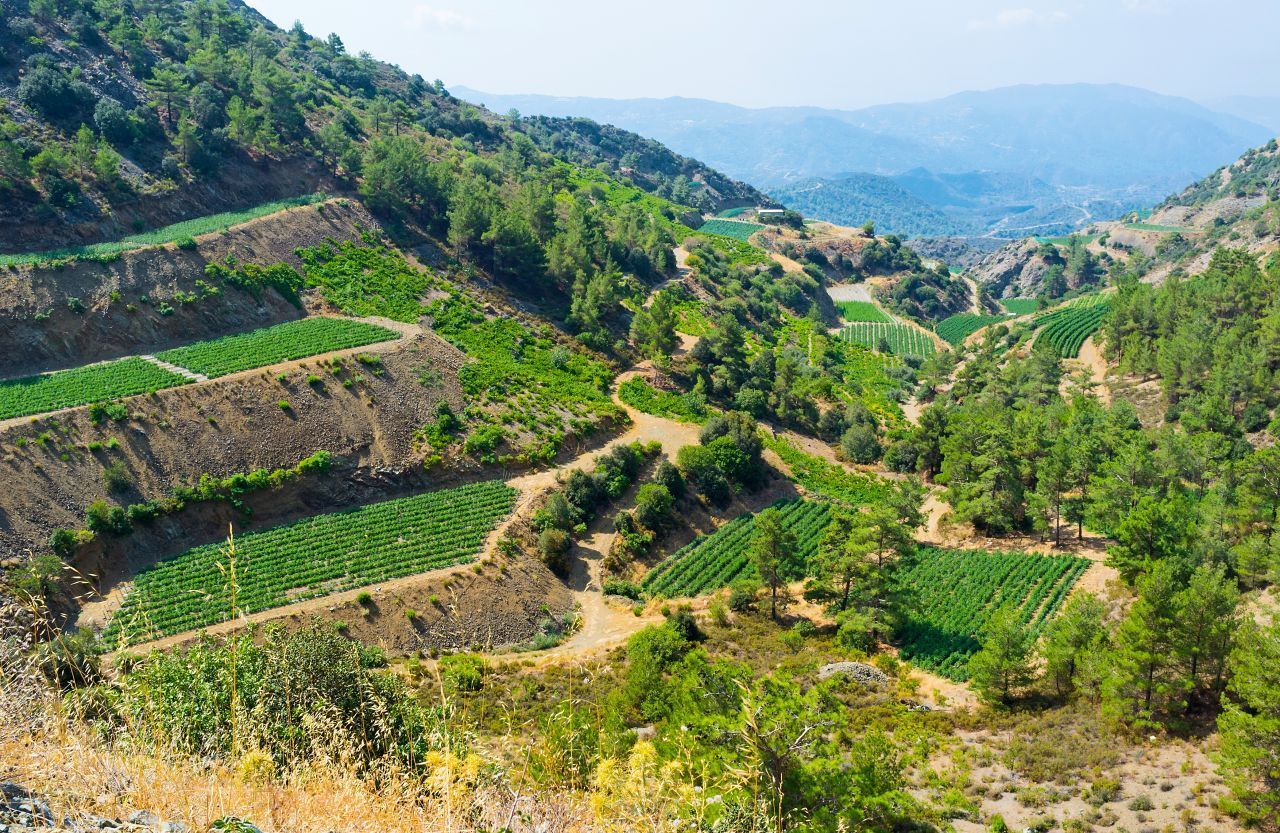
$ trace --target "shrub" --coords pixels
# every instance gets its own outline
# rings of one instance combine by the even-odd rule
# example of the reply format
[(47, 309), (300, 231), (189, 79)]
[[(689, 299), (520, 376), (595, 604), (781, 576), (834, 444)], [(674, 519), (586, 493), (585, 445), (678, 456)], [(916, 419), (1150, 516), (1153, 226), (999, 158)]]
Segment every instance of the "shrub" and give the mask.
[(614, 578), (609, 578), (603, 584), (603, 593), (606, 595), (614, 595), (632, 599), (638, 601), (643, 600), (643, 592), (640, 586), (630, 581)]
[[(114, 687), (107, 701), (115, 713), (109, 722), (136, 727), (135, 740), (145, 748), (232, 762), (243, 751), (233, 741), (232, 724), (283, 769), (326, 761), (341, 765), (358, 777), (387, 770), (419, 766), (431, 749), (442, 742), (436, 712), (416, 700), (397, 676), (371, 670), (386, 662), (385, 653), (350, 642), (329, 625), (314, 625), (289, 634), (280, 628), (267, 628), (260, 639), (216, 640), (208, 637), (188, 648), (149, 656)], [(230, 705), (238, 701), (241, 707), (233, 715)]]
[(728, 602), (729, 609), (735, 612), (744, 612), (754, 608), (758, 587), (754, 582), (744, 581), (734, 582), (731, 587)]
[[(35, 600), (44, 602), (56, 595), (61, 588), (65, 566), (62, 560), (54, 555), (45, 554), (34, 557), (26, 564), (10, 573), (9, 581), (13, 589)], [(69, 554), (75, 542), (74, 533), (70, 533), (73, 541), (64, 550)], [(52, 537), (57, 538), (62, 533), (68, 533), (68, 530), (57, 530)], [(62, 549), (55, 546), (55, 552)]]
[(111, 506), (101, 499), (92, 503), (86, 512), (86, 527), (93, 532), (104, 532), (120, 535), (127, 534), (132, 528), (124, 509), (119, 506)]
[(871, 464), (880, 458), (882, 451), (881, 446), (874, 430), (864, 425), (853, 425), (841, 436), (841, 448), (847, 458), (858, 464)]
[(103, 473), (103, 482), (108, 491), (116, 493), (127, 491), (133, 484), (132, 475), (123, 461), (117, 459), (105, 467)]
[(542, 531), (539, 536), (538, 545), (540, 556), (546, 566), (556, 572), (563, 573), (568, 566), (567, 557), (569, 546), (569, 537), (562, 529), (550, 528)]
[(82, 628), (73, 634), (64, 633), (52, 640), (41, 643), (36, 652), (36, 660), (42, 672), (51, 683), (66, 691), (95, 683), (100, 679), (99, 650), (92, 631)]
[(635, 518), (641, 526), (651, 530), (660, 531), (671, 523), (674, 500), (671, 492), (666, 486), (656, 483), (649, 483), (640, 487), (636, 495)]
[(714, 452), (705, 446), (685, 446), (677, 453), (677, 464), (682, 475), (702, 494), (714, 503), (721, 505), (728, 503), (732, 496), (732, 490)]
[(685, 492), (685, 483), (679, 469), (669, 461), (664, 459), (658, 465), (654, 471), (653, 478), (653, 483), (666, 487), (673, 498), (677, 499), (683, 496)]
[(487, 665), (482, 657), (463, 654), (441, 657), (440, 664), (441, 676), (447, 691), (453, 692), (475, 692), (482, 689), (484, 676), (487, 672)]
[(356, 598), (357, 604), (363, 607), (370, 607), (373, 603), (373, 598), (370, 592), (366, 591), (361, 591)]
[(900, 473), (910, 473), (916, 471), (919, 451), (915, 444), (909, 441), (904, 440), (896, 442), (889, 446), (884, 455), (884, 461), (887, 468), (892, 471)]

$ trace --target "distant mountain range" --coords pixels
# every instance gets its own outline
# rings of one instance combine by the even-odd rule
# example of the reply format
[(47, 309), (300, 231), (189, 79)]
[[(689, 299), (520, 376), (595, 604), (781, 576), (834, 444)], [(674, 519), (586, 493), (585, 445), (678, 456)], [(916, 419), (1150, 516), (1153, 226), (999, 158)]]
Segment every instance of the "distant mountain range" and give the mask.
[(804, 213), (845, 224), (874, 220), (885, 230), (911, 235), (991, 235), (1012, 237), (1068, 231), (1161, 199), (1271, 137), (1273, 129), (1233, 113), (1246, 112), (1269, 121), (1266, 99), (1229, 100), (1221, 112), (1185, 99), (1120, 85), (1026, 85), (957, 94), (934, 101), (885, 105), (850, 111), (805, 107), (744, 108), (711, 101), (684, 98), (623, 100), (496, 94), (454, 87), (453, 94), (501, 112), (514, 108), (527, 115), (582, 116), (635, 131), (757, 186)]

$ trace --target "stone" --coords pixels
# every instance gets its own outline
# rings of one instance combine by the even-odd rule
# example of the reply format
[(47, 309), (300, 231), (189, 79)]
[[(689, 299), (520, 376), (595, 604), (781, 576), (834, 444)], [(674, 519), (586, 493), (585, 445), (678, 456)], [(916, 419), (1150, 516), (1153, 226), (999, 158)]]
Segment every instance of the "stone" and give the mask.
[(865, 663), (855, 662), (837, 662), (822, 666), (818, 671), (819, 679), (826, 679), (839, 674), (864, 685), (881, 686), (889, 684), (889, 677), (878, 669)]

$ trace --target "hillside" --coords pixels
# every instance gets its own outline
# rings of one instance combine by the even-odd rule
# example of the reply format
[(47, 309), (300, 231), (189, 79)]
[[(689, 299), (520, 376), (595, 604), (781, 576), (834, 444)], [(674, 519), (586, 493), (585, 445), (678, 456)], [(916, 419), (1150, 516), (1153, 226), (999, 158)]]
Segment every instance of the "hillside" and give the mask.
[[(1268, 128), (1180, 99), (1122, 85), (1031, 85), (963, 93), (932, 101), (841, 111), (807, 107), (742, 108), (714, 102), (682, 98), (621, 100), (502, 95), (459, 88), (461, 97), (498, 109), (554, 116), (581, 116), (636, 131), (795, 203), (794, 207), (822, 219), (853, 225), (869, 219), (898, 234), (948, 235), (961, 226), (968, 233), (1010, 237), (1064, 233), (1155, 201), (1269, 137)], [(890, 177), (916, 199), (906, 198), (888, 183), (865, 179), (864, 174)], [(920, 199), (945, 216), (945, 220), (919, 206)], [(938, 193), (937, 182), (958, 175)], [(1147, 152), (1133, 155), (1132, 147), (1145, 147)], [(914, 187), (923, 176), (928, 187)]]
[[(0, 83), (5, 109), (0, 116), (0, 185), (6, 197), (0, 211), (0, 247), (12, 252), (54, 248), (114, 238), (200, 214), (241, 208), (305, 192), (353, 193), (362, 167), (358, 144), (371, 135), (394, 143), (406, 127), (490, 152), (506, 146), (524, 154), (540, 146), (556, 146), (562, 157), (584, 164), (600, 164), (648, 192), (677, 193), (685, 203), (705, 209), (764, 200), (753, 191), (640, 137), (616, 130), (582, 140), (571, 129), (540, 123), (519, 124), (460, 102), (443, 89), (366, 56), (348, 55), (339, 39), (318, 40), (299, 30), (284, 32), (241, 6), (215, 6), (191, 20), (175, 9), (163, 10), (144, 33), (141, 20), (117, 9), (82, 12), (74, 25), (40, 12), (27, 13), (24, 0), (5, 0), (0, 26)], [(406, 160), (388, 152), (365, 176), (399, 175)], [(246, 65), (232, 74), (234, 60), (200, 51), (210, 36)], [(439, 142), (427, 159), (439, 162)], [(419, 204), (429, 194), (413, 194)]]
[[(1207, 269), (1214, 250), (1225, 245), (1263, 255), (1278, 249), (1276, 213), (1277, 189), (1280, 185), (1280, 159), (1275, 140), (1244, 153), (1239, 159), (1163, 200), (1152, 210), (1109, 222), (1097, 222), (1085, 228), (1082, 234), (1056, 240), (1064, 269), (1071, 249), (1078, 249), (1078, 260), (1087, 252), (1105, 269), (1113, 261), (1129, 261), (1146, 282), (1161, 282), (1173, 273), (1197, 275)], [(1042, 255), (1048, 252), (1038, 241), (1031, 239), (1009, 244), (972, 265), (973, 277), (999, 295), (1030, 297), (1043, 293), (1049, 264)], [(1079, 287), (1068, 269), (1062, 291)]]
[[(911, 833), (1266, 830), (1275, 821), (1280, 622), (1275, 605), (1280, 366), (1273, 362), (1280, 263), (1220, 247), (1202, 276), (1155, 286), (1137, 280), (1146, 258), (1100, 234), (1026, 244), (1038, 277), (1009, 276), (997, 294), (873, 225), (839, 226), (778, 208), (755, 189), (640, 136), (584, 120), (493, 114), (298, 25), (284, 32), (238, 1), (4, 0), (5, 249), (0, 261), (0, 623), (0, 831), (119, 830), (135, 833), (491, 832)], [(986, 181), (911, 173), (915, 186), (947, 200)], [(1241, 163), (1239, 188), (1261, 188), (1274, 147)], [(1134, 217), (1127, 232), (1165, 236)]]

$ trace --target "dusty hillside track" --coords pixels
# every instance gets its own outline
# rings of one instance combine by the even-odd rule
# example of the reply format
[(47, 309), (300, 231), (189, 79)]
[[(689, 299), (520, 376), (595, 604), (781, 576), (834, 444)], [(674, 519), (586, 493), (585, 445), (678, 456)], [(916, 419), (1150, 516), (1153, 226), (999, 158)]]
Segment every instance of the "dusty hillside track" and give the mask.
[[(603, 516), (594, 523), (589, 534), (571, 551), (572, 565), (568, 582), (582, 625), (564, 644), (539, 655), (579, 654), (619, 643), (652, 620), (608, 605), (602, 594), (602, 563), (616, 537), (610, 528), (611, 516)], [(511, 478), (506, 483), (519, 491), (514, 511), (490, 533), (476, 561), (498, 557), (497, 545), (513, 522), (527, 514), (536, 500), (557, 484), (559, 477), (574, 469), (592, 470), (597, 456), (621, 444), (659, 442), (666, 454), (673, 458), (681, 447), (698, 443), (698, 426), (676, 422), (636, 411), (615, 397), (614, 401), (633, 419), (629, 428), (602, 446), (585, 452), (561, 466)], [(169, 648), (190, 642), (202, 634), (226, 634), (250, 625), (285, 619), (324, 615), (339, 605), (354, 602), (361, 593), (376, 585), (379, 596), (390, 596), (472, 570), (470, 564), (422, 573), (272, 609), (199, 630), (190, 631), (131, 647), (130, 652)], [(124, 588), (117, 587), (106, 597), (84, 605), (81, 624), (103, 625), (122, 599)], [(639, 373), (634, 369), (618, 376), (619, 384)]]

